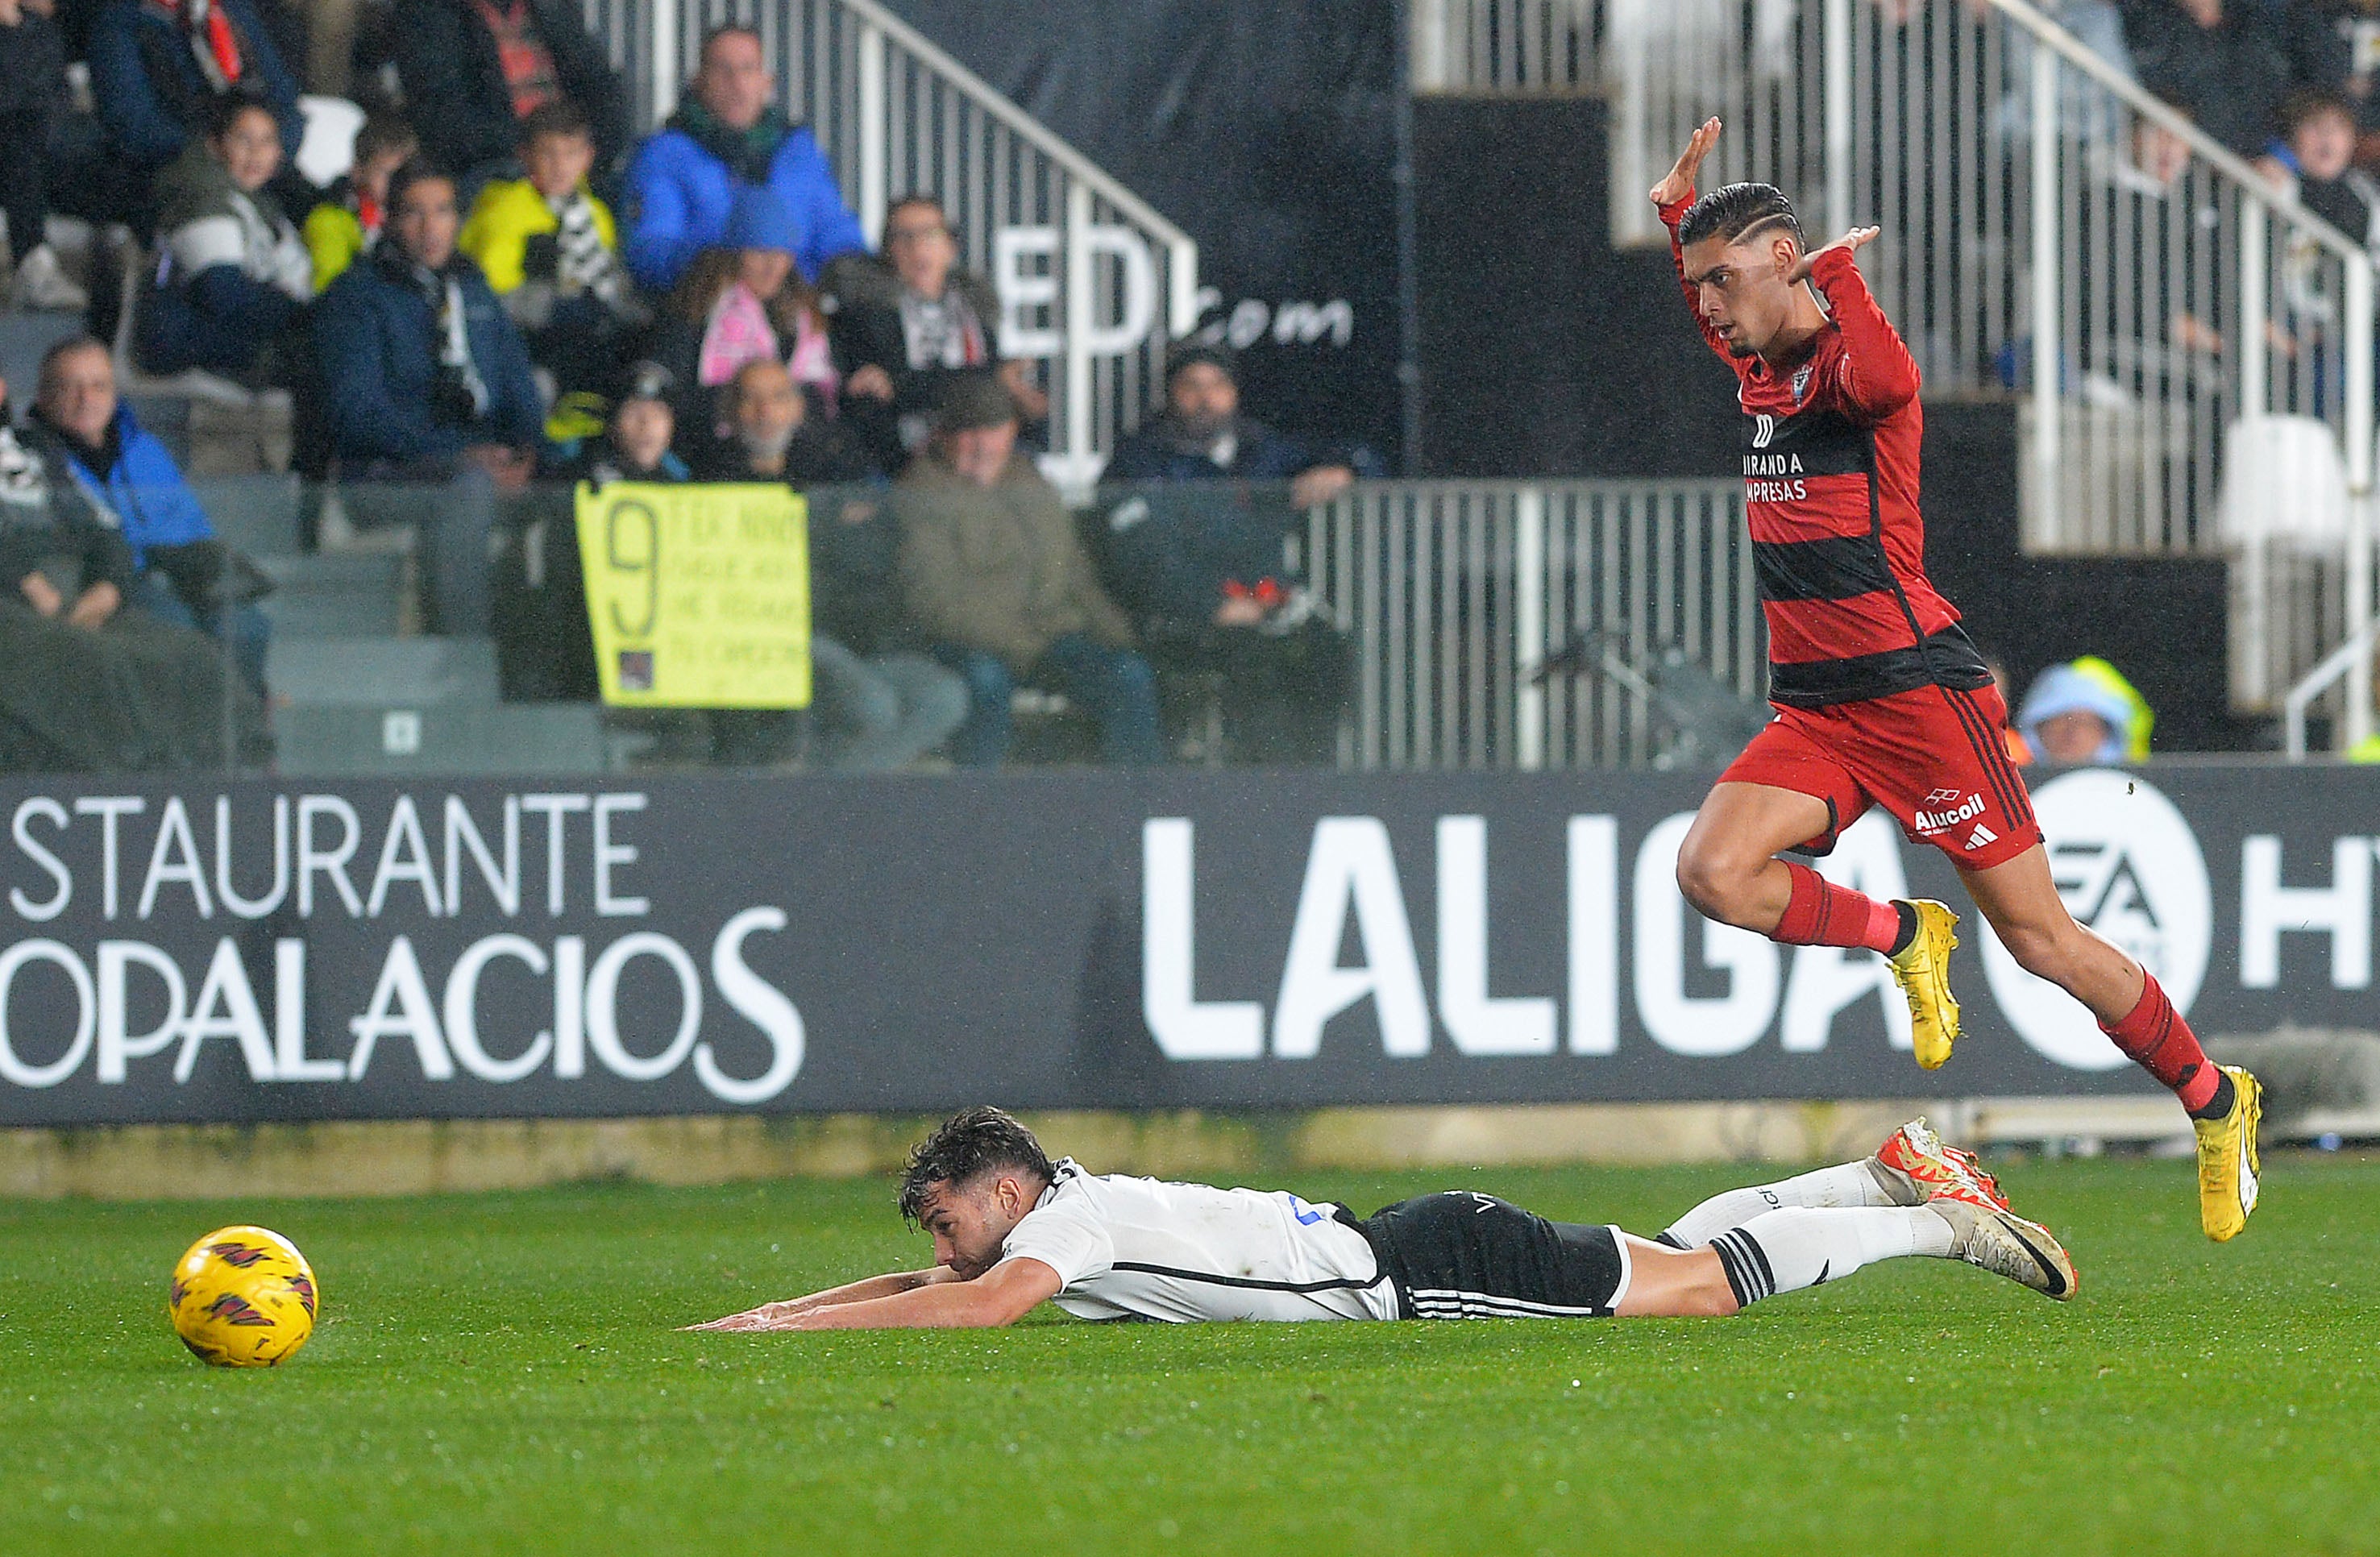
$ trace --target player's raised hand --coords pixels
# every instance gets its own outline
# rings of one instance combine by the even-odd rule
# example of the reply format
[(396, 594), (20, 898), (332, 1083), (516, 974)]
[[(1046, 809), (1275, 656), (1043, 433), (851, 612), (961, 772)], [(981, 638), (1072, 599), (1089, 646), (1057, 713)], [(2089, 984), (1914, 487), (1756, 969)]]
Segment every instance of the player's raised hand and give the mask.
[(1670, 205), (1696, 192), (1696, 178), (1700, 165), (1715, 147), (1721, 132), (1721, 121), (1715, 116), (1708, 119), (1694, 131), (1668, 176), (1650, 191), (1650, 197), (1656, 205)]
[(1816, 258), (1834, 249), (1854, 254), (1861, 248), (1873, 241), (1879, 236), (1880, 228), (1874, 226), (1853, 228), (1834, 242), (1818, 249), (1806, 251), (1787, 270), (1786, 279), (1789, 284), (1798, 284), (1809, 278)]

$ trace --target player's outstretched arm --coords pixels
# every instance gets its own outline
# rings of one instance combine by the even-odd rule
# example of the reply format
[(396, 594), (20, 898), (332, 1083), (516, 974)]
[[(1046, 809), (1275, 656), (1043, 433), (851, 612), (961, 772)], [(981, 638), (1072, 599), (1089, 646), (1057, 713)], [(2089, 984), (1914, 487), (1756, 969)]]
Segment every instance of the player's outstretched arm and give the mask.
[(944, 1265), (923, 1271), (885, 1273), (791, 1299), (773, 1302), (699, 1324), (680, 1328), (692, 1331), (748, 1331), (778, 1328), (795, 1316), (817, 1308), (872, 1300), (895, 1295), (926, 1285), (959, 1281), (957, 1273)]
[(791, 1330), (998, 1327), (1015, 1322), (1039, 1303), (1056, 1295), (1062, 1284), (1055, 1270), (1037, 1259), (1020, 1257), (1005, 1259), (981, 1276), (969, 1280), (945, 1279), (886, 1295), (809, 1308), (781, 1321), (754, 1328)]
[(1722, 130), (1721, 121), (1714, 116), (1696, 128), (1669, 173), (1649, 193), (1657, 207), (1668, 208), (1692, 200), (1695, 194), (1699, 166), (1717, 144)]
[(1812, 282), (1825, 297), (1830, 313), (1842, 334), (1846, 369), (1840, 381), (1846, 396), (1863, 412), (1879, 418), (1892, 414), (1916, 397), (1920, 385), (1919, 371), (1906, 347), (1870, 293), (1855, 263), (1856, 251), (1879, 237), (1878, 227), (1855, 227), (1832, 243), (1805, 252), (1785, 272), (1789, 283)]

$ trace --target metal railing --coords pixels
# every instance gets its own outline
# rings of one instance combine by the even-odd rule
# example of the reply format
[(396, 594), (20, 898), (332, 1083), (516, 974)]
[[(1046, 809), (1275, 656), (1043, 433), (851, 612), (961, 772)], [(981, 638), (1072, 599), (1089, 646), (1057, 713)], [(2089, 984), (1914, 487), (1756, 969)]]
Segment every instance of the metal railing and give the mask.
[(872, 243), (879, 238), (887, 201), (925, 192), (942, 201), (961, 246), (963, 265), (990, 278), (1002, 299), (1002, 347), (1008, 356), (1044, 362), (1050, 405), (1048, 468), (1062, 486), (1088, 487), (1116, 443), (1161, 395), (1164, 348), (1196, 322), (1197, 246), (1185, 233), (895, 15), (868, 0), (583, 0), (590, 29), (611, 50), (648, 129), (674, 112), (708, 30), (731, 21), (758, 28), (787, 114), (810, 123)]
[[(1861, 265), (1925, 372), (1929, 392), (2022, 394), (2022, 534), (2031, 552), (2099, 554), (2218, 554), (2226, 549), (2220, 498), (2227, 432), (2242, 418), (2281, 413), (2319, 419), (2338, 441), (2350, 495), (2338, 622), (2352, 635), (2372, 619), (2374, 276), (2367, 253), (2024, 0), (1412, 0), (1414, 79), (1418, 91), (1601, 90), (1610, 98), (1612, 225), (1616, 242), (1663, 237), (1645, 196), (1696, 124), (1716, 113), (1729, 127), (1703, 181), (1764, 178), (1801, 199), (1816, 239), (1864, 222), (1886, 230)], [(2297, 635), (2241, 646), (2247, 663), (2275, 665), (2274, 687), (2301, 675), (2338, 638)], [(2351, 741), (2370, 731), (2370, 670), (2352, 667), (2341, 731)], [(2279, 596), (2234, 612), (2234, 635), (2290, 618)]]
[[(1645, 766), (1681, 752), (1677, 699), (1739, 702), (1760, 719), (1765, 646), (1737, 480), (1365, 483), (1309, 515), (1305, 568), (1326, 609), (1356, 645), (1356, 694), (1343, 760), (1360, 768)], [(1706, 748), (1687, 760), (1726, 759)]]

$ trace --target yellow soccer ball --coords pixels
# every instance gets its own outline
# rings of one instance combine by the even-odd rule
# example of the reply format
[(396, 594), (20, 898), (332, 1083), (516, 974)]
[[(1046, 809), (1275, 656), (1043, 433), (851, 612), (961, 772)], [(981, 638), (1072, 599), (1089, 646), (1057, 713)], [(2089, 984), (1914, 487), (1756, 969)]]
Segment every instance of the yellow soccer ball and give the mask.
[(309, 1263), (296, 1247), (284, 1236), (256, 1225), (235, 1225), (218, 1229), (199, 1239), (175, 1266), (169, 1291), (169, 1312), (176, 1332), (193, 1353), (210, 1365), (236, 1367), (275, 1366), (296, 1352), (310, 1335), (319, 1306), (319, 1291)]

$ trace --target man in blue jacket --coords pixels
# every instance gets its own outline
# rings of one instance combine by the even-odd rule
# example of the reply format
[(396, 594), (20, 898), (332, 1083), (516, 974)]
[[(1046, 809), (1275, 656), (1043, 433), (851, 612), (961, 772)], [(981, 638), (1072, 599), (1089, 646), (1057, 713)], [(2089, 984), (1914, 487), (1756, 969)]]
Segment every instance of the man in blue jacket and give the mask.
[(788, 122), (774, 102), (775, 82), (767, 67), (759, 32), (747, 25), (725, 25), (705, 39), (690, 100), (637, 150), (625, 177), (629, 224), (624, 247), (625, 262), (638, 285), (656, 294), (670, 289), (700, 249), (722, 243), (738, 184), (763, 185), (776, 191), (798, 225), (795, 263), (804, 279), (815, 284), (827, 262), (844, 253), (866, 252), (867, 243), (857, 219), (844, 201), (817, 138), (808, 127)]
[[(88, 55), (94, 103), (110, 153), (143, 180), (174, 160), (191, 140), (205, 136), (210, 108), (218, 97), (237, 91), (264, 102), (280, 130), (284, 151), (282, 184), (275, 193), (291, 198), (303, 192), (286, 180), (304, 181), (292, 170), (304, 130), (297, 79), (281, 57), (251, 0), (105, 0), (91, 21)], [(311, 201), (284, 198), (284, 204), (303, 212)]]
[(437, 630), (455, 635), (485, 636), (490, 627), (490, 542), (501, 500), (523, 491), (532, 472), (544, 413), (525, 342), (476, 266), (455, 249), (460, 222), (452, 176), (417, 162), (392, 177), (382, 239), (369, 258), (350, 267), (318, 301), (314, 335), (331, 448), (340, 467), (343, 502), (360, 526), (412, 525), (422, 543)]
[(43, 355), (29, 438), (35, 450), (73, 482), (95, 514), (123, 535), (135, 567), (127, 602), (161, 620), (198, 630), (222, 644), (249, 685), (262, 696), (271, 625), (251, 600), (260, 578), (224, 545), (165, 445), (140, 425), (117, 395), (109, 350), (89, 335), (62, 341)]

